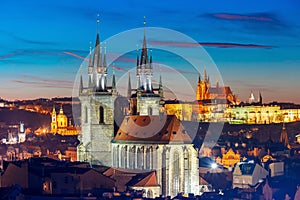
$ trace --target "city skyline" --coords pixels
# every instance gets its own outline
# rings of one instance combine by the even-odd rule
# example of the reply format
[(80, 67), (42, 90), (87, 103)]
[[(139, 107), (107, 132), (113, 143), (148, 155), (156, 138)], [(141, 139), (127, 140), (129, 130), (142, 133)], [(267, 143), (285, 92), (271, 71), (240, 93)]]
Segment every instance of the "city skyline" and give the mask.
[[(263, 2), (255, 1), (247, 1), (242, 4), (237, 1), (220, 2), (216, 4), (193, 1), (187, 4), (182, 3), (170, 5), (170, 1), (161, 2), (158, 7), (154, 2), (145, 3), (143, 8), (137, 1), (106, 3), (94, 1), (73, 4), (69, 1), (51, 1), (41, 2), (32, 0), (25, 2), (14, 1), (3, 3), (1, 15), (4, 20), (0, 29), (0, 70), (2, 83), (0, 87), (1, 98), (10, 99), (23, 99), (44, 97), (71, 96), (76, 74), (84, 58), (88, 55), (90, 42), (94, 43), (96, 32), (96, 14), (100, 12), (100, 34), (103, 41), (116, 34), (131, 29), (143, 27), (143, 16), (147, 16), (147, 22), (150, 27), (160, 27), (173, 29), (189, 36), (202, 45), (216, 64), (225, 84), (231, 86), (232, 90), (243, 101), (247, 101), (251, 90), (257, 93), (262, 91), (264, 102), (279, 101), (300, 103), (297, 87), (300, 82), (297, 75), (300, 59), (297, 53), (300, 47), (299, 31), (300, 33), (300, 21), (297, 17), (297, 9), (300, 5), (297, 1), (275, 1), (267, 1)], [(163, 62), (162, 54), (156, 54), (155, 45), (178, 46), (189, 49), (191, 44), (185, 43), (170, 43), (170, 41), (155, 41), (149, 38), (148, 43), (154, 50), (153, 55), (154, 61)], [(198, 74), (184, 65), (185, 75), (190, 78), (196, 88)], [(115, 65), (126, 70), (135, 63), (135, 55), (131, 54), (121, 66)], [(121, 75), (115, 67), (117, 77)], [(175, 70), (180, 70), (178, 66), (173, 65)], [(135, 42), (132, 47), (136, 48)]]

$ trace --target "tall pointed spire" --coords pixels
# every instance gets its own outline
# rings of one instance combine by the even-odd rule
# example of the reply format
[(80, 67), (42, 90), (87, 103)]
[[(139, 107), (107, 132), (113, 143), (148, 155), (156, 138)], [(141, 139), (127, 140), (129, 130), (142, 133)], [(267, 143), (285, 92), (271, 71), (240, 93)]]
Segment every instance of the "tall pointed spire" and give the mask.
[(97, 14), (96, 25), (96, 39), (94, 51), (93, 60), (93, 74), (92, 81), (94, 85), (92, 86), (96, 86), (98, 90), (99, 84), (99, 76), (98, 74), (100, 65), (103, 63), (99, 62), (101, 60), (100, 43), (99, 26), (100, 23), (99, 14)]
[(197, 101), (202, 100), (201, 97), (201, 75), (199, 74), (198, 78), (198, 82), (196, 90), (196, 99)]
[(218, 74), (216, 76), (216, 88), (219, 88), (219, 85)]
[(128, 87), (127, 94), (127, 98), (130, 98), (131, 96), (131, 91), (132, 89), (131, 84), (131, 80), (130, 73), (128, 73)]
[(112, 93), (115, 94), (116, 94), (116, 86), (115, 73), (113, 73), (112, 80)]
[(146, 38), (146, 16), (144, 16), (144, 35), (143, 39), (142, 52), (141, 56), (140, 65), (144, 65), (142, 64), (146, 65), (148, 62), (148, 53)]
[(162, 81), (162, 77), (160, 74), (159, 85), (159, 95), (161, 98), (162, 100), (163, 96), (163, 88)]
[[(102, 71), (103, 75), (106, 74), (107, 74), (107, 61), (106, 56), (107, 58), (106, 53), (107, 55), (106, 48), (106, 41), (104, 44), (104, 51), (103, 60), (103, 64)], [(113, 69), (114, 71), (114, 68)]]
[(261, 106), (263, 102), (261, 101), (263, 101), (262, 96), (260, 91), (259, 90), (258, 102)]

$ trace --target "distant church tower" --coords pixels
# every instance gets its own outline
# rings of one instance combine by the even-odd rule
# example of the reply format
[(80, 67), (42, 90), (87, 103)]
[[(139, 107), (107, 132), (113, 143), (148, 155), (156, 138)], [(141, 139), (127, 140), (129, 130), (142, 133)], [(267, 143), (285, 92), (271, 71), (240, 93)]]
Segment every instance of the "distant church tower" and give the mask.
[(52, 133), (56, 133), (57, 131), (57, 118), (56, 113), (55, 106), (53, 106), (52, 115), (51, 127), (51, 131)]
[(20, 122), (18, 136), (18, 143), (22, 143), (26, 141), (26, 134), (24, 124), (23, 122)]
[(207, 76), (206, 69), (204, 71), (203, 79), (202, 81), (200, 76), (201, 75), (199, 75), (197, 87), (196, 92), (196, 99), (197, 101), (206, 100), (210, 99), (210, 95), (209, 91), (210, 85), (209, 77)]
[(88, 84), (85, 88), (82, 81), (82, 76), (80, 79), (79, 98), (81, 102), (81, 119), (82, 133), (79, 137), (80, 143), (77, 148), (77, 152), (78, 160), (89, 162), (92, 164), (99, 164), (109, 166), (111, 165), (111, 141), (114, 136), (114, 103), (116, 96), (116, 83), (114, 74), (112, 77), (112, 84), (109, 88), (107, 85), (107, 73), (106, 52), (102, 53), (102, 48), (100, 43), (99, 26), (99, 19), (97, 19), (97, 32), (95, 46), (93, 55), (90, 47), (90, 54), (88, 68)]

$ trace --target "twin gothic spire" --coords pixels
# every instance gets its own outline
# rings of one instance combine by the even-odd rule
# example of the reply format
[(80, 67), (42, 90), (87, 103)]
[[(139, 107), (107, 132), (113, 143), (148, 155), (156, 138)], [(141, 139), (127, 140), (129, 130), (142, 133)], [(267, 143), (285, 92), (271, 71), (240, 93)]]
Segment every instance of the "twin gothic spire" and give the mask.
[[(92, 47), (90, 43), (90, 50), (88, 66), (88, 89), (92, 89), (97, 92), (108, 92), (108, 89), (111, 89), (111, 92), (116, 92), (116, 85), (115, 76), (113, 73), (112, 82), (112, 86), (110, 87), (107, 86), (107, 71), (108, 65), (107, 67), (106, 52), (106, 46), (102, 47), (101, 45), (99, 32), (100, 28), (99, 26), (100, 24), (99, 16), (98, 14), (97, 23), (97, 31), (94, 52), (92, 52)], [(137, 92), (138, 95), (142, 93), (153, 93), (154, 90), (152, 86), (153, 67), (152, 64), (152, 50), (147, 49), (146, 30), (146, 21), (144, 16), (144, 33), (141, 54), (139, 59), (138, 51), (137, 49), (137, 53), (136, 74), (138, 83)], [(131, 86), (131, 81), (129, 76), (128, 85), (128, 89), (127, 96), (130, 97), (132, 89)], [(163, 97), (163, 91), (162, 82), (160, 76), (160, 81), (158, 91), (159, 89), (159, 95)], [(82, 77), (80, 77), (80, 94), (83, 90), (83, 84)]]

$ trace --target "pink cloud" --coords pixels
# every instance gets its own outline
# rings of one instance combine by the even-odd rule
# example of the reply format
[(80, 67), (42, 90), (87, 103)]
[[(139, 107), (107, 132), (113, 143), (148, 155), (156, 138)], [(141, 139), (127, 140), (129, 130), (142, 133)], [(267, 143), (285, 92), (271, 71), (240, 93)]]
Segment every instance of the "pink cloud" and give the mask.
[(274, 19), (270, 17), (262, 15), (261, 16), (257, 15), (246, 15), (234, 14), (222, 13), (219, 13), (211, 15), (213, 16), (220, 19), (233, 20), (245, 20), (262, 21), (266, 21), (270, 22), (274, 21)]
[(194, 47), (201, 46), (210, 47), (229, 48), (273, 48), (273, 46), (264, 45), (252, 44), (248, 44), (230, 43), (215, 43), (217, 42), (211, 43), (207, 42), (199, 43), (181, 42), (163, 41), (150, 41), (148, 42), (152, 45), (163, 45), (167, 46), (184, 47)]

